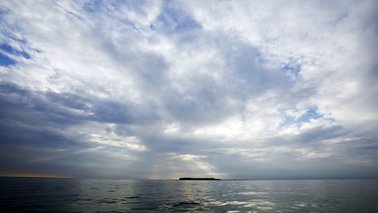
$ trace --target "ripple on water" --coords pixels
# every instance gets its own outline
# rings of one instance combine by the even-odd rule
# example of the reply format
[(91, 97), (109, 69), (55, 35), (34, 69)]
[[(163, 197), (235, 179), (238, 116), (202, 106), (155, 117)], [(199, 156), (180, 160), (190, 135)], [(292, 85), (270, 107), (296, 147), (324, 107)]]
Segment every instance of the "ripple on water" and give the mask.
[(195, 201), (181, 201), (183, 202), (174, 203), (173, 206), (181, 206), (196, 205), (200, 205), (200, 203)]
[(138, 196), (129, 196), (124, 198), (128, 199), (138, 199), (140, 197)]
[(103, 204), (111, 204), (116, 203), (120, 200), (116, 199), (99, 199), (101, 200), (97, 200), (96, 203)]

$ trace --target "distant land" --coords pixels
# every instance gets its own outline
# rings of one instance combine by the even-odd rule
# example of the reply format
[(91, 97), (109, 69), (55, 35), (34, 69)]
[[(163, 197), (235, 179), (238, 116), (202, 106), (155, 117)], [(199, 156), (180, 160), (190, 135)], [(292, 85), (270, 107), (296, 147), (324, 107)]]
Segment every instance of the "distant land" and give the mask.
[(222, 180), (220, 179), (214, 178), (210, 177), (212, 178), (206, 178), (208, 177), (204, 178), (200, 178), (186, 177), (181, 177), (183, 178), (179, 178), (179, 180)]

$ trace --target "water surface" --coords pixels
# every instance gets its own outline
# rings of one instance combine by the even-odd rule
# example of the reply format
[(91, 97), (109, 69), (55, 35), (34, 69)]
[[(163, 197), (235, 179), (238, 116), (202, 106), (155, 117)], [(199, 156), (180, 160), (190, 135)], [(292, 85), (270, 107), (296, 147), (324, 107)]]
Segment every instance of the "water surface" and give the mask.
[(0, 212), (158, 212), (185, 212), (189, 211), (198, 212), (325, 212), (378, 212), (378, 180), (254, 180), (232, 181), (187, 181), (165, 180), (106, 180), (84, 179), (56, 179), (34, 178), (0, 178)]

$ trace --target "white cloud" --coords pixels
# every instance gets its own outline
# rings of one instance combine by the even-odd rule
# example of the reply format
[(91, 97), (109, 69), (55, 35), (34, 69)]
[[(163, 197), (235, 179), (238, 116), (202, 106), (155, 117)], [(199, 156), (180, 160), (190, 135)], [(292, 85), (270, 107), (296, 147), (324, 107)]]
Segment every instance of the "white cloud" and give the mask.
[[(186, 166), (191, 172), (204, 173), (207, 168), (213, 173), (225, 174), (232, 170), (217, 163), (222, 154), (236, 156), (234, 164), (245, 157), (248, 162), (274, 161), (278, 164), (285, 160), (290, 163), (281, 165), (295, 168), (298, 162), (332, 158), (343, 159), (364, 156), (360, 162), (372, 162), (376, 147), (374, 131), (377, 127), (377, 53), (377, 30), (375, 22), (377, 4), (373, 1), (300, 2), (294, 1), (224, 1), (220, 2), (186, 1), (158, 1), (119, 3), (110, 4), (86, 1), (61, 1), (53, 2), (35, 1), (19, 2), (9, 1), (0, 3), (5, 12), (1, 14), (1, 42), (28, 53), (30, 60), (8, 52), (18, 62), (12, 66), (0, 66), (1, 99), (4, 111), (0, 124), (12, 130), (30, 127), (34, 121), (45, 130), (85, 144), (93, 142), (93, 146), (118, 147), (126, 152), (126, 158), (135, 159), (135, 165), (157, 161), (150, 178), (168, 172), (174, 176), (185, 174), (178, 166)], [(165, 171), (159, 163), (167, 159), (167, 153), (190, 164), (170, 164)], [(372, 146), (374, 150), (365, 155), (361, 153), (365, 146)], [(125, 155), (115, 152), (115, 158)], [(153, 153), (150, 157), (139, 153)]]

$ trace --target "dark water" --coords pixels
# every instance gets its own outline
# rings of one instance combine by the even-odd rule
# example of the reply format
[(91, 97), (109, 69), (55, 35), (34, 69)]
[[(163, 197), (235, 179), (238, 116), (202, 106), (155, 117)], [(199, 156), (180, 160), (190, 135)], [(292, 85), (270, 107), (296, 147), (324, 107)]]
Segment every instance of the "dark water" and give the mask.
[(0, 178), (0, 212), (189, 212), (305, 212), (378, 212), (378, 180), (259, 180), (237, 181), (185, 181), (125, 180), (99, 180), (65, 179), (19, 178)]

